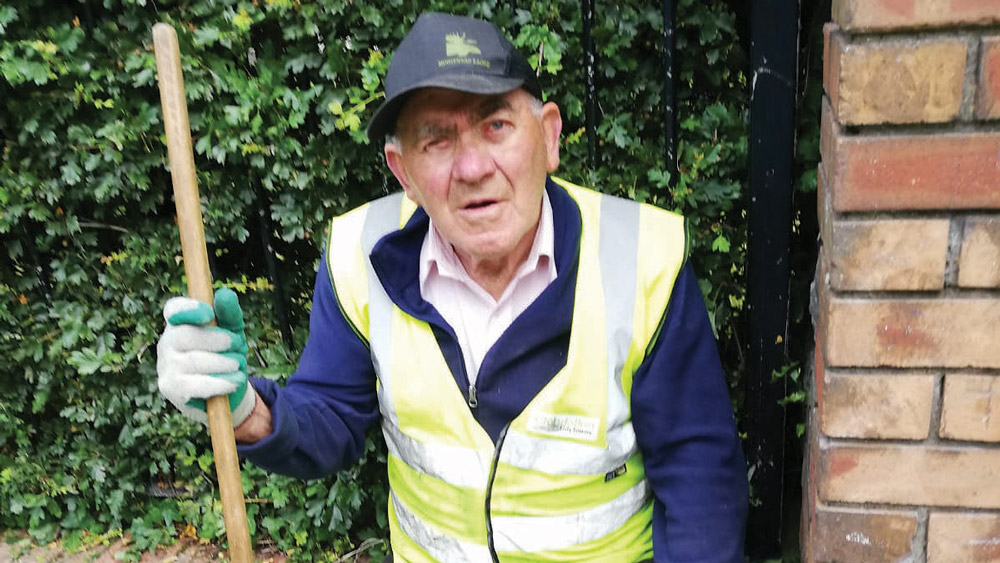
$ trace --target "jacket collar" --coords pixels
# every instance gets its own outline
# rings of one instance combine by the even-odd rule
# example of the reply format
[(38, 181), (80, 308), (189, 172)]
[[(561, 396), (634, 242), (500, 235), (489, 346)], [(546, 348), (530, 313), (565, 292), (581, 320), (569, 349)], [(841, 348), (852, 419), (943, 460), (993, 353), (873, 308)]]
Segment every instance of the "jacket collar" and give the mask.
[[(417, 208), (405, 226), (382, 237), (373, 248), (370, 257), (374, 269), (382, 285), (391, 300), (405, 312), (423, 320), (433, 321), (442, 326), (447, 326), (434, 308), (421, 297), (419, 283), (419, 263), (420, 249), (429, 226), (429, 219), (423, 208)], [(545, 188), (548, 194), (553, 211), (555, 261), (558, 274), (554, 284), (561, 284), (575, 278), (581, 228), (581, 217), (579, 207), (565, 189), (547, 178)]]

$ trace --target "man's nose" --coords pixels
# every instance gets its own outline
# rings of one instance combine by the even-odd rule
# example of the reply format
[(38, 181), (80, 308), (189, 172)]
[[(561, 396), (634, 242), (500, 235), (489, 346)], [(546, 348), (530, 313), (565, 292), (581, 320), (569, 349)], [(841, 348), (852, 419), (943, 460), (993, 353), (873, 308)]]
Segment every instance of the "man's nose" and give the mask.
[(477, 183), (489, 177), (496, 169), (494, 158), (488, 148), (481, 143), (470, 139), (462, 139), (459, 143), (455, 157), (453, 173), (456, 179), (469, 183)]

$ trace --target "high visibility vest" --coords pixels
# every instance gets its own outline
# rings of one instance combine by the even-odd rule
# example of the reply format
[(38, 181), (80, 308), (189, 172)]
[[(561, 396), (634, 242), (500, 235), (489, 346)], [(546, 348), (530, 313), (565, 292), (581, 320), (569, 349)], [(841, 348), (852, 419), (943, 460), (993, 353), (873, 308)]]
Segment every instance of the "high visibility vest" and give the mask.
[(385, 293), (367, 258), (378, 239), (405, 225), (416, 207), (400, 194), (384, 197), (333, 220), (327, 254), (331, 277), (342, 312), (369, 345), (376, 373), (382, 428), (387, 445), (390, 492), (388, 511), (393, 555), (399, 562), (522, 561), (634, 562), (652, 558), (652, 496), (631, 422), (630, 399), (633, 375), (654, 342), (675, 281), (686, 255), (683, 217), (656, 208), (612, 197), (557, 180), (577, 203), (582, 217), (574, 308), (566, 364), (503, 431), (495, 444), (475, 419), (427, 323), (400, 310)]

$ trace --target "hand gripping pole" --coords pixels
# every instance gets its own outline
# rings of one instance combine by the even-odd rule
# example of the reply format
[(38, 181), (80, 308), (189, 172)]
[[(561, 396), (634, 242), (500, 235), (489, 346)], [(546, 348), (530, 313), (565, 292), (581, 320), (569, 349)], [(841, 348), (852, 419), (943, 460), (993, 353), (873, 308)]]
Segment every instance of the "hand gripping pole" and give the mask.
[[(158, 23), (153, 26), (153, 41), (171, 174), (189, 296), (212, 305), (213, 300), (212, 283), (205, 242), (203, 227), (177, 37), (173, 27), (165, 23)], [(227, 396), (216, 396), (206, 400), (206, 405), (231, 563), (251, 563), (253, 559), (230, 409)]]

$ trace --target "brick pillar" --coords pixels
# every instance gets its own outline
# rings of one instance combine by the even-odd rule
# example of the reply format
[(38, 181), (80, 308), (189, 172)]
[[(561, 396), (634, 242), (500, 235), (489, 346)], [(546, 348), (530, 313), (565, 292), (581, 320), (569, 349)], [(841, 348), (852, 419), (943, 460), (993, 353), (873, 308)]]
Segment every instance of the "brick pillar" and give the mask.
[(1000, 0), (833, 0), (833, 21), (826, 30), (819, 206), (822, 246), (817, 280), (818, 308), (814, 378), (815, 406), (810, 414), (802, 535), (805, 562), (1000, 562), (1000, 121)]

